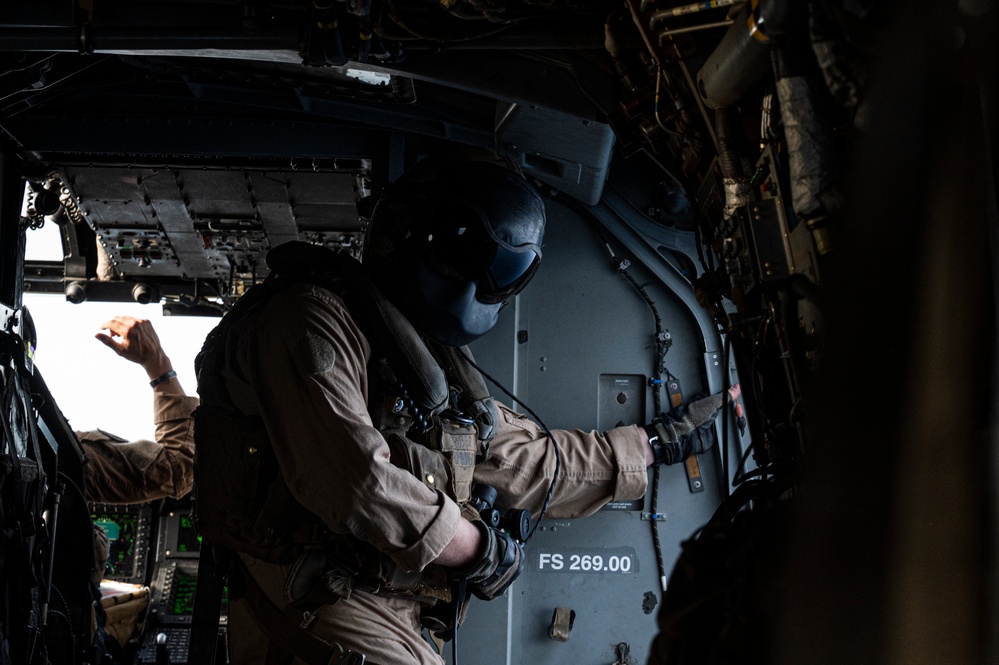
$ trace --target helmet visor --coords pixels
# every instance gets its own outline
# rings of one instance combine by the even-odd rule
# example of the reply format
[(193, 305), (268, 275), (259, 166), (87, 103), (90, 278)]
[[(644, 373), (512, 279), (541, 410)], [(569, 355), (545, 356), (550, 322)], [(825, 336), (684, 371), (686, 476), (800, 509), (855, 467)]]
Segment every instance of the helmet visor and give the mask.
[(444, 210), (440, 205), (434, 212), (438, 219), (436, 232), (425, 239), (425, 263), (441, 276), (457, 280), (469, 280), (477, 282), (475, 299), (486, 304), (502, 302), (518, 292), (527, 284), (540, 262), (540, 253), (534, 244), (515, 246), (497, 238), (489, 232), (478, 210), (452, 200)]
[(498, 245), (494, 259), (479, 281), (476, 298), (483, 303), (494, 303), (503, 301), (519, 292), (531, 279), (540, 262), (540, 257), (530, 248), (511, 250)]

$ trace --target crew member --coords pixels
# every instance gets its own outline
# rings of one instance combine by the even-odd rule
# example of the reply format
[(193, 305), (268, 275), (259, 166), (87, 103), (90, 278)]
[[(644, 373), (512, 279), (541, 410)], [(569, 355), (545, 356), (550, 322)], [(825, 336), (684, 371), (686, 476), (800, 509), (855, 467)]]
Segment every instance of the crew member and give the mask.
[[(379, 665), (439, 665), (443, 662), (421, 635), (422, 626), (447, 634), (449, 613), (468, 591), (487, 601), (503, 594), (524, 567), (522, 547), (508, 534), (484, 524), (471, 508), (470, 493), (477, 482), (496, 488), (498, 506), (541, 512), (558, 471), (547, 515), (566, 519), (590, 514), (609, 501), (637, 499), (646, 493), (647, 466), (655, 461), (682, 461), (691, 450), (690, 419), (655, 427), (625, 426), (602, 433), (560, 429), (547, 436), (534, 422), (491, 399), (470, 363), (466, 345), (492, 328), (504, 303), (525, 287), (540, 263), (545, 217), (542, 199), (523, 177), (495, 159), (451, 160), (428, 158), (406, 173), (380, 199), (369, 226), (362, 263), (298, 241), (273, 249), (267, 257), (272, 277), (246, 294), (209, 336), (198, 362), (201, 405), (196, 413), (197, 471), (196, 522), (205, 537), (229, 553), (229, 642), (231, 663), (334, 662), (339, 649), (356, 652)], [(320, 645), (338, 645), (325, 653)]]

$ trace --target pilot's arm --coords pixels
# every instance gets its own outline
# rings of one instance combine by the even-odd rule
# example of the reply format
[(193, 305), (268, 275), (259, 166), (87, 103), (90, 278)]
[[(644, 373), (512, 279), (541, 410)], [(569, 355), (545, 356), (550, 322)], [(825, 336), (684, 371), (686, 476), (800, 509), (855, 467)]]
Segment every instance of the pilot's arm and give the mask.
[(96, 338), (124, 358), (142, 366), (149, 378), (154, 401), (155, 441), (141, 440), (130, 442), (103, 431), (76, 432), (87, 458), (86, 494), (89, 501), (113, 503), (143, 502), (169, 496), (180, 497), (190, 492), (193, 482), (194, 449), (192, 412), (199, 402), (197, 398), (186, 395), (150, 321), (121, 316), (107, 322), (100, 327), (109, 333), (97, 333)]

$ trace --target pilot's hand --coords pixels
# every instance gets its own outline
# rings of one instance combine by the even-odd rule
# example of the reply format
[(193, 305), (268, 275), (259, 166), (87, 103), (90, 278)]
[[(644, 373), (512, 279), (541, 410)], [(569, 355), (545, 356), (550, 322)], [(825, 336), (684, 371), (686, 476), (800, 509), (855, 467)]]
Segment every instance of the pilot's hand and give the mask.
[[(682, 462), (693, 454), (702, 454), (714, 446), (716, 439), (714, 424), (725, 402), (722, 392), (677, 407), (668, 412), (662, 414), (645, 427), (653, 454), (653, 463), (669, 465)], [(738, 385), (727, 391), (733, 401), (738, 397)]]
[(523, 570), (524, 556), (522, 545), (505, 532), (489, 527), (479, 520), (475, 524), (482, 534), (480, 550), (472, 569), (466, 575), (470, 591), (477, 597), (484, 600), (491, 600), (502, 595), (512, 584)]
[(94, 337), (111, 349), (119, 356), (142, 366), (151, 379), (158, 377), (173, 369), (170, 360), (164, 352), (157, 334), (149, 321), (128, 316), (117, 316), (101, 325), (101, 329), (109, 331), (98, 333)]

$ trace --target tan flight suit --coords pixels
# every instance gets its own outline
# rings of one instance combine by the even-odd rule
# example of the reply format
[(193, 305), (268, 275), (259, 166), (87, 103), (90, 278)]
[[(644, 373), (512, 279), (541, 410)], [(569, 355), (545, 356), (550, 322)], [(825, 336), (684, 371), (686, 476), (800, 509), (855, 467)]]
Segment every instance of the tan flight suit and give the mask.
[[(369, 345), (339, 298), (324, 289), (299, 283), (272, 298), (235, 325), (229, 339), (228, 364), (223, 373), (230, 396), (244, 412), (261, 414), (284, 479), (295, 498), (338, 534), (350, 534), (375, 546), (405, 570), (419, 571), (436, 558), (453, 537), (461, 520), (459, 507), (437, 487), (389, 463), (389, 448), (381, 433), (373, 427), (367, 410)], [(647, 482), (644, 445), (639, 426), (625, 426), (606, 433), (561, 430), (552, 432), (561, 449), (561, 474), (548, 516), (567, 518), (590, 514), (610, 500), (632, 500), (644, 495)], [(443, 662), (420, 636), (419, 604), (407, 598), (377, 596), (356, 590), (350, 599), (318, 609), (309, 629), (321, 637), (362, 653), (379, 665), (437, 665)], [(533, 422), (501, 406), (499, 432), (490, 445), (488, 461), (476, 467), (475, 480), (493, 485), (499, 492), (498, 505), (540, 510), (555, 467), (555, 453)], [(230, 603), (229, 642), (233, 665), (264, 662), (268, 644), (241, 601)], [(302, 624), (302, 613), (290, 608), (282, 595), (288, 568), (241, 555), (251, 576), (294, 625)]]
[(106, 503), (140, 503), (170, 496), (178, 498), (187, 494), (193, 486), (194, 449), (192, 412), (198, 404), (198, 397), (153, 392), (154, 408), (155, 441), (143, 440), (129, 442), (100, 430), (76, 432), (87, 458), (86, 477), (86, 497), (88, 501)]

